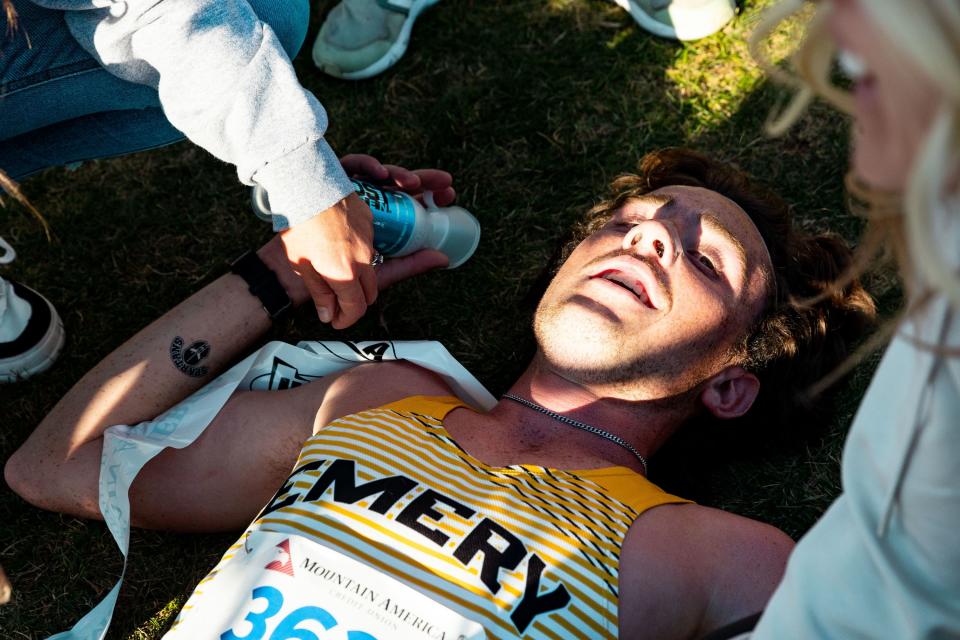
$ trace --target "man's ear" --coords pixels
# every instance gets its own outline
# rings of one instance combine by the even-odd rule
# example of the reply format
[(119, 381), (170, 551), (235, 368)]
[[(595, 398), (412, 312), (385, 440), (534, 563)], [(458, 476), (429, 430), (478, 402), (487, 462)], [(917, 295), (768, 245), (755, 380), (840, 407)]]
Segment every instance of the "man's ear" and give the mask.
[(701, 401), (706, 409), (716, 417), (722, 419), (730, 419), (739, 417), (745, 414), (753, 404), (759, 393), (760, 385), (758, 377), (739, 366), (730, 366), (708, 380), (701, 393)]

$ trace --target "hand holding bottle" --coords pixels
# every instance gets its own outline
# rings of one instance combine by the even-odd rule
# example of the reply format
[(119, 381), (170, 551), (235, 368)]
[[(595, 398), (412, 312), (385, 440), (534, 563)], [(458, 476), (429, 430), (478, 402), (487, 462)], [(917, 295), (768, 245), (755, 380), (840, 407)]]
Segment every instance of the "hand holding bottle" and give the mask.
[[(448, 257), (451, 270), (459, 266), (472, 256), (479, 242), (480, 228), (478, 221), (468, 212), (460, 207), (448, 206), (455, 196), (450, 175), (440, 170), (411, 171), (391, 165), (383, 165), (370, 156), (352, 155), (341, 159), (349, 174), (364, 176), (364, 180), (352, 179), (359, 197), (373, 212), (373, 245), (376, 250), (386, 256), (405, 256), (423, 248), (437, 249)], [(264, 219), (273, 219), (276, 228), (278, 218), (282, 219), (282, 212), (271, 212), (268, 196), (260, 186), (253, 189), (252, 204), (255, 212)], [(399, 191), (371, 184), (370, 179), (403, 189)]]

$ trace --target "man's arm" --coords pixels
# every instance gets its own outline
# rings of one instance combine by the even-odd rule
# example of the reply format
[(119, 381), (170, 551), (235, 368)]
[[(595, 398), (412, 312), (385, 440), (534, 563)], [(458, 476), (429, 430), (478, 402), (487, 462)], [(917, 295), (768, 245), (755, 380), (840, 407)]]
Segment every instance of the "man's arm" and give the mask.
[(619, 592), (620, 636), (627, 638), (667, 640), (673, 638), (696, 638), (762, 610), (782, 576), (793, 541), (775, 527), (726, 512), (697, 505), (664, 505), (645, 512), (632, 526), (625, 539), (621, 553)]
[[(8, 484), (25, 499), (43, 508), (86, 516), (98, 513), (96, 488), (102, 432), (113, 424), (135, 424), (154, 417), (199, 388), (250, 348), (269, 328), (271, 321), (257, 298), (248, 292), (246, 283), (237, 275), (224, 275), (198, 292), (135, 335), (83, 376), (44, 419), (24, 444), (7, 462), (5, 473)], [(289, 269), (283, 269), (285, 260), (276, 237), (258, 253), (266, 264), (273, 268), (293, 300), (303, 301), (302, 287)], [(171, 356), (171, 347), (178, 339), (183, 350), (200, 341), (206, 345), (207, 356), (195, 364), (208, 369), (205, 375), (184, 373)]]
[[(4, 474), (10, 487), (36, 506), (86, 517), (99, 517), (97, 482), (103, 430), (114, 424), (134, 424), (152, 418), (190, 394), (249, 349), (271, 324), (268, 315), (240, 277), (231, 274), (221, 277), (147, 327), (107, 357), (76, 384), (7, 463)], [(237, 394), (193, 446), (181, 451), (164, 452), (146, 466), (133, 488), (132, 503), (135, 520), (138, 525), (186, 530), (232, 529), (243, 525), (272, 492), (294, 460), (300, 444), (310, 434), (316, 409), (329, 385), (337, 378), (332, 377), (286, 392)], [(381, 286), (447, 263), (444, 255), (426, 251), (386, 262), (379, 270)], [(308, 299), (305, 287), (289, 267), (277, 237), (258, 252), (267, 266), (274, 270), (295, 304)], [(200, 378), (183, 372), (171, 358), (171, 343), (179, 337), (184, 348), (201, 340), (209, 346), (201, 364), (210, 370)]]

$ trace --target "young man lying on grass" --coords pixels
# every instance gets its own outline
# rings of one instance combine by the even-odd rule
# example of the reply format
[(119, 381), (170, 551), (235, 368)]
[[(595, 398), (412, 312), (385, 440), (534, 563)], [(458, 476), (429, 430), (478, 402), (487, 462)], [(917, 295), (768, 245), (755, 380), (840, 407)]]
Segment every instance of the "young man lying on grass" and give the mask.
[[(690, 638), (761, 610), (780, 577), (793, 542), (770, 526), (669, 495), (646, 479), (646, 460), (689, 420), (707, 415), (723, 420), (739, 418), (764, 396), (780, 409), (842, 358), (848, 342), (874, 317), (873, 303), (857, 282), (809, 307), (790, 303), (816, 293), (849, 265), (850, 253), (840, 241), (792, 231), (786, 205), (732, 168), (685, 150), (664, 150), (644, 157), (638, 175), (617, 178), (611, 196), (596, 206), (541, 299), (533, 320), (538, 350), (526, 370), (490, 412), (469, 409), (434, 373), (404, 362), (361, 365), (290, 390), (235, 393), (193, 446), (165, 451), (146, 466), (133, 484), (131, 501), (134, 525), (184, 531), (248, 530), (185, 607), (173, 636), (193, 620), (207, 620), (212, 637), (261, 637), (312, 619), (326, 628), (337, 625), (320, 600), (287, 614), (283, 596), (310, 594), (310, 580), (332, 579), (333, 569), (291, 561), (290, 546), (358, 560), (388, 583), (399, 581), (483, 629), (487, 637), (563, 637)], [(100, 518), (97, 493), (102, 434), (109, 425), (137, 423), (162, 413), (199, 385), (170, 365), (169, 346), (173, 336), (200, 336), (211, 344), (211, 373), (237, 358), (269, 328), (270, 319), (239, 277), (227, 274), (170, 311), (101, 362), (69, 392), (5, 466), (7, 483), (24, 498), (41, 508)], [(256, 536), (277, 535), (281, 556), (269, 564), (272, 581), (228, 603), (212, 604), (218, 578)], [(258, 252), (296, 304), (310, 298), (274, 239)], [(380, 286), (443, 263), (436, 254), (420, 253), (380, 266)]]

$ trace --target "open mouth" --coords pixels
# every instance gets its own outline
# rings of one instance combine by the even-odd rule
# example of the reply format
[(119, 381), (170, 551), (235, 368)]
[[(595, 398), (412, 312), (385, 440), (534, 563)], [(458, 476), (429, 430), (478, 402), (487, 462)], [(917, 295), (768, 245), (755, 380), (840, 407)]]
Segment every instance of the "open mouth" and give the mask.
[(592, 276), (592, 278), (599, 278), (607, 281), (624, 289), (632, 294), (645, 306), (652, 309), (656, 309), (642, 283), (634, 277), (624, 272), (613, 269), (609, 269)]

